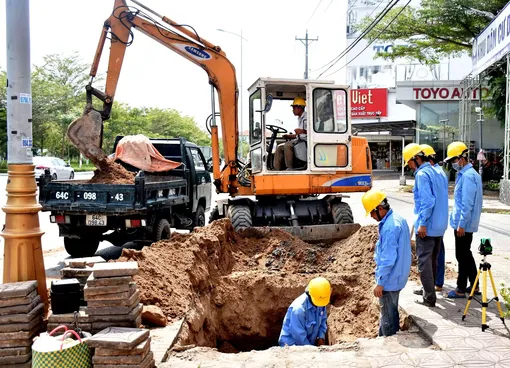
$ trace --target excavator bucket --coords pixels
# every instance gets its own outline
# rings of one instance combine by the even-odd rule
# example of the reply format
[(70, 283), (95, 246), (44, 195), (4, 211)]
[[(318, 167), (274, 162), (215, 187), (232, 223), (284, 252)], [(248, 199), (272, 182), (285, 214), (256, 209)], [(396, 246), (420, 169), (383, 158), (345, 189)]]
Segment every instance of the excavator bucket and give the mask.
[(242, 229), (238, 232), (243, 236), (248, 237), (263, 237), (268, 235), (276, 229), (283, 230), (308, 243), (320, 243), (331, 244), (335, 242), (349, 237), (360, 229), (360, 224), (329, 224), (327, 225), (292, 226), (280, 227), (254, 227)]
[(84, 155), (91, 160), (96, 167), (101, 170), (107, 166), (107, 157), (105, 153), (101, 148), (102, 122), (101, 114), (96, 111), (92, 110), (84, 115), (83, 116), (73, 121), (69, 126), (67, 132), (67, 136), (76, 148)]

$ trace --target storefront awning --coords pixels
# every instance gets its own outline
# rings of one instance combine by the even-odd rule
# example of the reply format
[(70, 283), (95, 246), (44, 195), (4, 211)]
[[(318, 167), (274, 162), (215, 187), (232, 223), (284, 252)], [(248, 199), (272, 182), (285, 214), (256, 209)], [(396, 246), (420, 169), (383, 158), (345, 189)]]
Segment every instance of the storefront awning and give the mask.
[(416, 120), (409, 120), (407, 121), (383, 122), (359, 123), (353, 123), (352, 126), (353, 133), (370, 133), (389, 132), (393, 136), (415, 136)]

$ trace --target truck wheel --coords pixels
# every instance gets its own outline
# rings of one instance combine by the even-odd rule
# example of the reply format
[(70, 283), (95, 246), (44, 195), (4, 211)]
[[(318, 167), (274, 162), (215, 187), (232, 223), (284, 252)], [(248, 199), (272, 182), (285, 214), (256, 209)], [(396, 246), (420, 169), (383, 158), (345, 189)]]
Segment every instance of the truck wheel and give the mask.
[(199, 205), (195, 214), (194, 223), (194, 227), (202, 227), (206, 225), (205, 213), (205, 209), (200, 205)]
[(99, 239), (85, 239), (64, 237), (64, 244), (66, 251), (71, 257), (76, 258), (89, 257), (94, 256), (98, 248), (99, 244)]
[(168, 220), (164, 219), (160, 219), (157, 224), (156, 228), (155, 229), (154, 237), (155, 241), (165, 240), (166, 239), (170, 239), (171, 235), (171, 228), (169, 223)]
[(353, 220), (353, 216), (352, 211), (350, 207), (347, 203), (342, 202), (338, 202), (331, 205), (331, 209), (333, 220), (335, 224), (350, 224), (354, 222)]
[(252, 220), (251, 211), (249, 207), (245, 205), (231, 205), (228, 209), (228, 216), (231, 221), (233, 226), (236, 231), (245, 228), (252, 227)]
[(220, 219), (219, 211), (218, 206), (216, 206), (211, 210), (209, 220), (209, 222), (207, 223), (211, 224), (212, 222), (217, 220)]

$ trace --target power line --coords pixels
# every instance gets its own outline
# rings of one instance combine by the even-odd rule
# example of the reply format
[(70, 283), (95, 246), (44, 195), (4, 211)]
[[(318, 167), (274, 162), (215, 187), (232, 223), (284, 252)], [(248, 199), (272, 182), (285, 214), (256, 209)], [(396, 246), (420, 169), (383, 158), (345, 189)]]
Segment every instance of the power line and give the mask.
[(379, 36), (388, 29), (391, 24), (396, 20), (409, 4), (412, 0), (409, 0), (401, 9), (397, 14), (373, 39), (370, 43), (368, 43), (366, 47), (361, 51), (352, 59), (343, 66), (342, 67), (327, 75), (325, 76), (327, 77), (333, 75), (347, 66), (364, 52), (372, 43), (376, 41)]
[(328, 68), (321, 73), (317, 78), (319, 78), (330, 69), (337, 63), (348, 53), (368, 34), (387, 14), (400, 0), (393, 0), (393, 2), (388, 4), (378, 15), (362, 33), (356, 38), (354, 42), (350, 44), (347, 48), (331, 61), (327, 64), (332, 64)]
[[(325, 68), (337, 59), (337, 57), (335, 57), (335, 58), (326, 64), (316, 69), (309, 71), (311, 72), (315, 72)], [(386, 0), (379, 0), (378, 4), (376, 5), (372, 11), (367, 17), (370, 18), (382, 3), (382, 2)], [(348, 9), (346, 13), (345, 12), (346, 22), (348, 19), (348, 14), (353, 7), (357, 2), (359, 0), (354, 0), (354, 1)], [(325, 11), (326, 11), (334, 0), (331, 0), (331, 1)]]
[(308, 20), (306, 24), (307, 26), (308, 24), (315, 14), (317, 10), (321, 4), (323, 0), (320, 0), (313, 12), (309, 19)]

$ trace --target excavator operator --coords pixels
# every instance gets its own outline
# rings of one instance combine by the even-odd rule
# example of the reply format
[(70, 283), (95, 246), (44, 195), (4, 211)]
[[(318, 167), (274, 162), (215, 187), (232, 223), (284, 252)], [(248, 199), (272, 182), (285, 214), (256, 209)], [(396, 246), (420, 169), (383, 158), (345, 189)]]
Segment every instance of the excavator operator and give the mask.
[(305, 110), (306, 102), (304, 98), (296, 97), (291, 106), (293, 110), (293, 114), (298, 117), (298, 128), (295, 129), (295, 134), (287, 134), (282, 137), (290, 140), (277, 146), (275, 157), (275, 161), (274, 165), (276, 170), (292, 170), (294, 161), (295, 150), (295, 146), (302, 143), (306, 148), (307, 136), (307, 118)]

